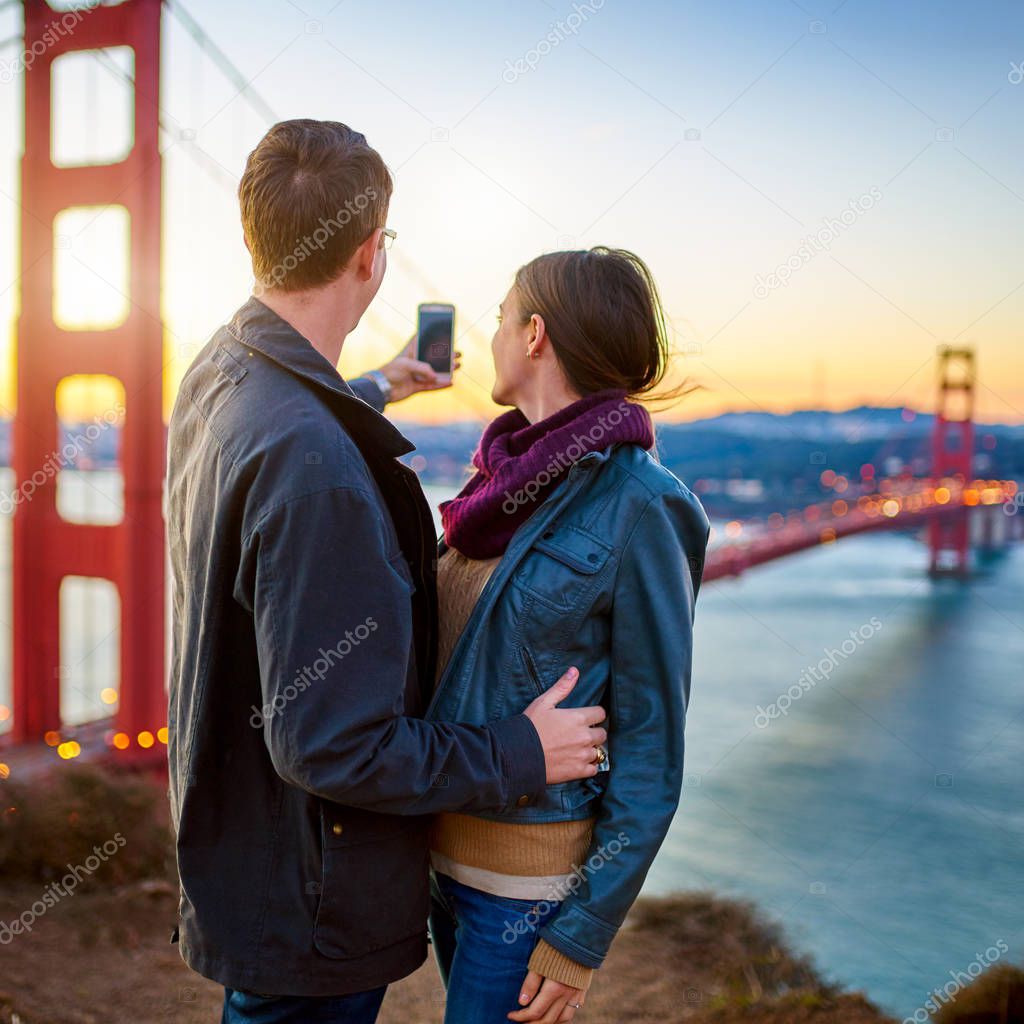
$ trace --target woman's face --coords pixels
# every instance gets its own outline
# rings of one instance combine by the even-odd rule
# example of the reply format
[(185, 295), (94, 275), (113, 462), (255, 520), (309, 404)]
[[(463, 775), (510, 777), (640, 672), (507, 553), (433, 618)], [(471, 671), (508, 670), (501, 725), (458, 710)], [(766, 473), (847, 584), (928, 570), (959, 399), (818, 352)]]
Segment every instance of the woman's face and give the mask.
[(520, 403), (523, 391), (528, 387), (534, 370), (527, 352), (529, 346), (536, 336), (536, 329), (532, 319), (522, 324), (522, 312), (514, 286), (508, 293), (499, 307), (499, 324), (492, 341), (492, 349), (496, 378), (492, 393), (492, 400), (499, 405), (515, 406)]

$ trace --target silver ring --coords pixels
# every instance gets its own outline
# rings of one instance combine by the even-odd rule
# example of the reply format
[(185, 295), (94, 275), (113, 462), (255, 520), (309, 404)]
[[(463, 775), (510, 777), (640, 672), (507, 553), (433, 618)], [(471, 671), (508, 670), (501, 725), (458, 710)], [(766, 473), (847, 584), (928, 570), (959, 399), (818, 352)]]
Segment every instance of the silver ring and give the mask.
[(577, 1010), (582, 1008), (582, 1004), (574, 1003), (568, 1003), (569, 1006), (572, 1007)]

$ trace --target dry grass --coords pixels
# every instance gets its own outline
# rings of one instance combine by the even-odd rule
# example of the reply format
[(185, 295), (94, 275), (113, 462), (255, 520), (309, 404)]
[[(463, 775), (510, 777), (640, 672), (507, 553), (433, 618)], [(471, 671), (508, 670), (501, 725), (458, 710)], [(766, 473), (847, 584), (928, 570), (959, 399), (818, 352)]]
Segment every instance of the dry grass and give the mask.
[[(811, 968), (787, 951), (773, 928), (761, 924), (748, 906), (700, 894), (639, 903), (633, 922), (624, 930), (594, 984), (586, 1006), (586, 1024), (690, 1021), (711, 1024), (742, 1021), (763, 1024), (863, 1024), (890, 1021), (859, 995), (842, 994), (820, 984)], [(168, 939), (176, 914), (175, 891), (163, 881), (79, 892), (37, 919), (30, 934), (18, 936), (3, 949), (0, 988), (0, 1022), (6, 1023), (13, 1008), (23, 1024), (108, 1024), (112, 1022), (202, 1024), (218, 1019), (222, 989), (188, 971)], [(379, 1024), (442, 1024), (443, 993), (432, 961), (390, 988)], [(22, 883), (0, 896), (0, 921), (10, 920), (39, 896), (39, 885)], [(644, 922), (654, 918), (660, 923), (652, 929)]]
[[(0, 896), (0, 923), (15, 919), (89, 850), (121, 832), (126, 844), (71, 894), (35, 918), (31, 930), (0, 947), (0, 1024), (10, 1024), (15, 1013), (20, 1024), (106, 1024), (110, 1022), (199, 1024), (219, 1019), (222, 989), (188, 971), (168, 938), (176, 920), (176, 890), (163, 791), (144, 779), (111, 779), (95, 771), (72, 766), (40, 787), (26, 788), (0, 783), (0, 873), (6, 881)], [(824, 983), (809, 958), (790, 950), (779, 926), (766, 920), (752, 904), (699, 892), (639, 901), (588, 995), (585, 1024), (618, 1024), (649, 1021), (706, 1024), (874, 1024), (891, 1021), (862, 996)], [(444, 994), (430, 960), (418, 972), (390, 987), (380, 1024), (442, 1024)], [(977, 1014), (1006, 1006), (1021, 994), (1024, 976), (1017, 968), (994, 968), (958, 997), (955, 1008)], [(1021, 1016), (939, 1016), (936, 1023), (1008, 1024)]]
[(997, 964), (982, 974), (968, 986), (958, 993), (954, 1002), (947, 1003), (932, 1016), (936, 1024), (1012, 1024), (1024, 1020), (1024, 970), (1012, 964)]
[(7, 780), (0, 782), (0, 876), (43, 883), (57, 881), (67, 874), (69, 865), (80, 866), (96, 847), (117, 850), (105, 858), (95, 872), (83, 873), (79, 884), (83, 889), (154, 877), (174, 879), (174, 857), (164, 795), (146, 776), (111, 776), (96, 768), (72, 765), (30, 785)]

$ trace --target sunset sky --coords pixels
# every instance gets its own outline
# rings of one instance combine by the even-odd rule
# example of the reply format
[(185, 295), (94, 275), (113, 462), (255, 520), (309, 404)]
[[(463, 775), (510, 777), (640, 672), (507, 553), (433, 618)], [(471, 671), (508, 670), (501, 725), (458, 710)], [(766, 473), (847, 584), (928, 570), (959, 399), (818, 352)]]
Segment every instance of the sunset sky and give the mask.
[[(669, 415), (683, 419), (733, 409), (843, 408), (860, 403), (932, 405), (937, 345), (971, 343), (979, 349), (981, 419), (1024, 422), (1024, 141), (1024, 9), (1019, 2), (811, 0), (705, 3), (606, 0), (425, 3), (403, 0), (251, 0), (244, 5), (190, 2), (188, 8), (271, 109), (254, 110), (169, 13), (164, 15), (165, 224), (164, 309), (167, 332), (167, 401), (196, 350), (248, 295), (251, 279), (233, 191), (247, 155), (275, 116), (340, 119), (365, 132), (393, 170), (397, 186), (388, 223), (399, 233), (382, 292), (342, 355), (345, 374), (380, 363), (411, 334), (419, 301), (454, 301), (466, 369), (452, 391), (409, 401), (395, 416), (436, 420), (491, 417), (489, 344), (497, 306), (518, 266), (543, 251), (606, 244), (631, 248), (649, 262), (659, 283), (685, 373), (704, 388)], [(60, 159), (110, 159), (123, 144), (124, 103), (112, 68), (132, 69), (124, 55), (111, 54), (103, 67), (89, 57), (59, 72)], [(59, 253), (74, 278), (54, 306), (63, 322), (116, 314), (124, 284), (116, 253), (123, 229), (115, 217), (70, 212), (57, 231), (71, 243)], [(14, 402), (9, 345), (17, 309), (18, 160), (21, 147), (22, 76), (0, 75), (0, 324), (7, 346), (0, 398), (8, 411)], [(0, 11), (0, 41), (20, 31), (20, 11)], [(21, 48), (0, 49), (1, 71)], [(81, 393), (65, 411), (85, 409)]]

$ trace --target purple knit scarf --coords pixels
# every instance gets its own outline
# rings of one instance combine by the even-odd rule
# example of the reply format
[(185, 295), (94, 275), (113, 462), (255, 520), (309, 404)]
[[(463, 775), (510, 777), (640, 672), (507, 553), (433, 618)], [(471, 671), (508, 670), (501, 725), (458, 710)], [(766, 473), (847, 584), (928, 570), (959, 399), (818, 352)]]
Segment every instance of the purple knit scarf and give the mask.
[(647, 409), (626, 400), (626, 391), (612, 389), (591, 394), (532, 425), (517, 408), (500, 415), (485, 430), (472, 460), (476, 472), (455, 498), (440, 505), (446, 543), (470, 558), (488, 558), (502, 555), (517, 528), (530, 517), (552, 490), (564, 479), (572, 465), (588, 452), (603, 450), (616, 443), (633, 443), (650, 450), (654, 443), (653, 423)]

